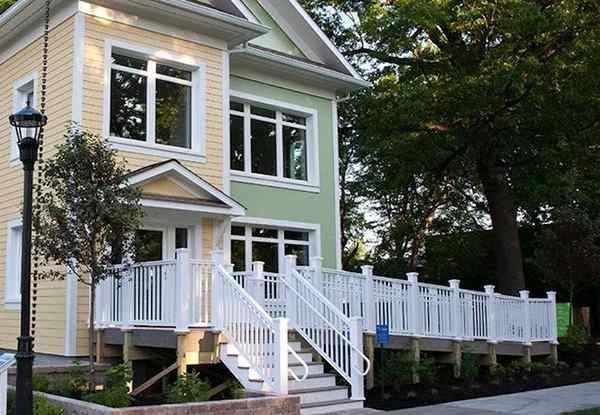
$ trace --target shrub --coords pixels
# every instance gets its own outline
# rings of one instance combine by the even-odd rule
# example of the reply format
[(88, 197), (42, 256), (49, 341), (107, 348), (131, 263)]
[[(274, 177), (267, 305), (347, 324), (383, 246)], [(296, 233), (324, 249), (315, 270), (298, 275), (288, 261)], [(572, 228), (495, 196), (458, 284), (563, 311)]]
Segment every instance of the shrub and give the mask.
[(419, 376), (421, 382), (428, 383), (434, 383), (436, 379), (437, 375), (437, 368), (434, 359), (428, 358), (415, 363), (415, 368), (416, 372)]
[(70, 398), (80, 398), (87, 390), (88, 386), (88, 382), (85, 371), (78, 362), (75, 362), (73, 366), (69, 370), (66, 376), (58, 377), (55, 379), (51, 379), (46, 389), (40, 389), (40, 390), (57, 395)]
[(559, 351), (566, 353), (571, 353), (575, 354), (580, 353), (583, 351), (585, 345), (589, 343), (589, 337), (584, 327), (580, 324), (575, 324), (570, 326), (567, 332), (566, 336), (560, 338), (559, 347)]
[(121, 364), (111, 368), (106, 372), (104, 390), (99, 392), (91, 393), (84, 396), (83, 399), (87, 401), (114, 408), (121, 408), (130, 406), (132, 402), (132, 398), (129, 394), (129, 383), (131, 380), (131, 372), (129, 366), (126, 364)]
[(385, 350), (379, 367), (375, 371), (377, 378), (378, 385), (388, 385), (395, 384), (395, 385), (411, 383), (412, 371), (412, 363), (407, 352), (401, 352)]
[(127, 364), (121, 364), (112, 367), (106, 372), (105, 377), (105, 389), (123, 388), (127, 388), (132, 376), (130, 368)]
[(48, 376), (44, 375), (34, 374), (32, 378), (32, 382), (33, 390), (43, 392), (48, 392), (50, 388), (50, 380)]
[(490, 380), (494, 383), (499, 384), (507, 375), (507, 371), (506, 367), (501, 364), (497, 363), (497, 364), (491, 367), (490, 368)]
[[(34, 396), (34, 415), (64, 415), (65, 413), (64, 409), (52, 404), (46, 399), (40, 396)], [(7, 415), (16, 415), (16, 394), (14, 390), (9, 390), (7, 397)]]
[(210, 385), (206, 382), (202, 380), (195, 374), (184, 374), (178, 378), (174, 384), (170, 387), (167, 393), (167, 402), (174, 404), (178, 403), (197, 402), (207, 401), (209, 397), (208, 393), (210, 389)]
[(479, 356), (474, 354), (464, 353), (462, 357), (461, 370), (461, 377), (469, 382), (473, 382), (479, 377), (480, 371), (480, 365)]
[(531, 371), (535, 374), (543, 375), (545, 374), (549, 374), (552, 370), (552, 366), (544, 362), (532, 362), (530, 366)]

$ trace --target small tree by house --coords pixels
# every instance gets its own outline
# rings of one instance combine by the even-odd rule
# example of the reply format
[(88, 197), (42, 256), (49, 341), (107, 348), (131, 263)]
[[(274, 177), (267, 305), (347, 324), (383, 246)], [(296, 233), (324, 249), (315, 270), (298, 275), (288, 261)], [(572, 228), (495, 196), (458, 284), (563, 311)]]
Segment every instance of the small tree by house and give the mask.
[[(546, 285), (568, 294), (571, 305), (578, 294), (600, 283), (600, 221), (592, 218), (584, 211), (576, 207), (560, 208), (556, 216), (555, 223), (545, 226), (539, 238), (539, 247), (535, 252), (534, 260), (536, 264), (542, 271)], [(574, 316), (571, 312), (571, 324)]]
[(42, 166), (42, 179), (37, 193), (38, 207), (34, 216), (35, 237), (34, 241), (35, 253), (44, 261), (39, 275), (43, 278), (65, 278), (65, 267), (82, 283), (90, 287), (89, 340), (89, 364), (90, 386), (94, 387), (94, 350), (95, 288), (99, 281), (113, 275), (112, 266), (117, 258), (130, 256), (133, 248), (133, 238), (127, 236), (132, 235), (141, 223), (142, 212), (139, 191), (129, 186), (127, 182), (125, 164), (117, 158), (116, 152), (103, 139), (74, 125), (65, 134), (65, 143), (59, 146), (56, 155)]

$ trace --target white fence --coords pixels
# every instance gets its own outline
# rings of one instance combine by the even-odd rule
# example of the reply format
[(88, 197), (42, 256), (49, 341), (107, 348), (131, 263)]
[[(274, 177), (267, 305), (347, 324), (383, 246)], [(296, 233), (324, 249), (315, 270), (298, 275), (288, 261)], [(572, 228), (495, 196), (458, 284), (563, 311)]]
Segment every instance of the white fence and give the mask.
[(0, 354), (0, 415), (6, 415), (7, 411), (7, 403), (8, 381), (8, 371), (9, 367), (13, 365), (15, 361), (14, 355), (10, 354)]
[(372, 267), (364, 266), (362, 274), (321, 268), (318, 258), (300, 271), (316, 286), (320, 288), (326, 297), (349, 317), (358, 316), (364, 318), (366, 331), (374, 332), (377, 325), (387, 324), (392, 335), (402, 335), (454, 339), (522, 342), (542, 341), (557, 342), (555, 292), (548, 292), (547, 298), (530, 299), (528, 291), (522, 291), (519, 298), (494, 293), (494, 286), (486, 286), (484, 292), (459, 289), (460, 280), (451, 280), (449, 287), (420, 283), (416, 273), (409, 273), (406, 280), (372, 276)]

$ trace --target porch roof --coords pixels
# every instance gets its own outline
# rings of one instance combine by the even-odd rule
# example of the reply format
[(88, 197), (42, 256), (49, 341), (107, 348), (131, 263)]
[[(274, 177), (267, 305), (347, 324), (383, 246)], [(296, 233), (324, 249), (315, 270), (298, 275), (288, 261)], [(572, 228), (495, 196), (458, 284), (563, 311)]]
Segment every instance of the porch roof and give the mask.
[(171, 159), (144, 167), (131, 172), (126, 176), (130, 186), (134, 186), (140, 190), (142, 195), (141, 202), (145, 208), (166, 210), (180, 212), (196, 213), (219, 216), (245, 216), (245, 207), (241, 204), (218, 188), (199, 176), (175, 159)]

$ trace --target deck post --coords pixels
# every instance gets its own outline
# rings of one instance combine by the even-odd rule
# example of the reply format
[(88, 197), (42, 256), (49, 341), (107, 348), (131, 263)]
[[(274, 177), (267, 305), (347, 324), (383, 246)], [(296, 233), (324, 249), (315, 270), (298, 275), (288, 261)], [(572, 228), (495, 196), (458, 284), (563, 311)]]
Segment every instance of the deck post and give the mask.
[(529, 290), (520, 290), (519, 294), (522, 301), (522, 307), (523, 329), (523, 344), (526, 346), (531, 346), (531, 340), (530, 335), (531, 337), (530, 316), (530, 311)]
[(376, 371), (375, 362), (375, 335), (371, 333), (365, 333), (365, 343), (366, 341), (365, 348), (366, 354), (371, 363), (371, 370), (367, 373), (366, 378), (366, 386), (365, 386), (367, 390), (372, 390), (375, 386), (375, 369)]
[(213, 264), (213, 268), (211, 290), (211, 308), (212, 322), (217, 330), (222, 329), (222, 305), (219, 278), (218, 279), (216, 269), (224, 264), (224, 252), (220, 250), (215, 250), (211, 252), (211, 256)]
[(176, 334), (184, 334), (189, 332), (190, 317), (191, 311), (191, 273), (192, 271), (190, 257), (190, 250), (186, 248), (176, 250), (175, 288)]
[[(291, 278), (292, 271), (296, 269), (297, 263), (297, 255), (285, 255), (285, 273), (288, 283), (293, 285), (294, 279)], [(292, 324), (296, 324), (296, 303), (297, 302), (293, 301), (294, 295), (287, 295), (286, 311), (286, 315)]]
[(249, 291), (251, 295), (260, 306), (264, 309), (265, 307), (265, 287), (264, 266), (264, 262), (260, 261), (254, 261), (252, 264), (252, 278), (247, 282), (249, 286)]
[(453, 334), (455, 341), (461, 341), (462, 339), (461, 321), (460, 314), (461, 307), (460, 306), (460, 299), (459, 295), (460, 279), (453, 279), (449, 281), (449, 285), (452, 291), (450, 312), (451, 314), (451, 325)]
[(132, 270), (130, 270), (122, 276), (121, 280), (122, 293), (121, 298), (123, 310), (123, 320), (122, 331), (128, 331), (133, 328), (134, 314), (134, 274)]
[(375, 332), (376, 326), (376, 314), (375, 316), (376, 305), (374, 295), (373, 272), (373, 266), (369, 265), (365, 265), (361, 267), (362, 273), (365, 279), (364, 301), (363, 308), (363, 313), (365, 324), (365, 330), (371, 332)]
[(495, 285), (487, 285), (484, 287), (487, 298), (487, 331), (488, 343), (493, 345), (497, 344), (497, 337), (496, 314), (496, 308)]
[(552, 291), (547, 292), (547, 297), (550, 302), (549, 319), (550, 329), (549, 327), (550, 347), (551, 353), (550, 357), (553, 364), (556, 365), (558, 362), (558, 342), (557, 327), (556, 292)]
[(408, 300), (408, 309), (409, 313), (408, 318), (408, 329), (412, 336), (417, 337), (419, 332), (419, 326), (418, 303), (418, 273), (414, 272), (410, 272), (412, 273), (407, 273), (407, 277), (409, 285)]
[(321, 257), (310, 257), (310, 266), (313, 270), (313, 277), (312, 284), (320, 293), (324, 294), (324, 286), (322, 266), (323, 258)]
[(420, 341), (418, 337), (411, 337), (410, 339), (409, 348), (410, 360), (413, 364), (411, 371), (412, 373), (412, 383), (416, 384), (420, 383), (420, 378), (418, 370), (418, 366), (420, 362), (421, 358), (421, 346)]
[(284, 318), (273, 319), (274, 325), (274, 371), (273, 375), (274, 379), (274, 393), (278, 395), (286, 395), (288, 391), (288, 319)]
[(350, 354), (351, 358), (351, 400), (365, 400), (364, 389), (364, 377), (362, 374), (364, 371), (364, 364), (360, 355), (357, 351), (363, 352), (363, 318), (356, 316), (350, 318), (350, 342), (357, 350), (352, 349)]

